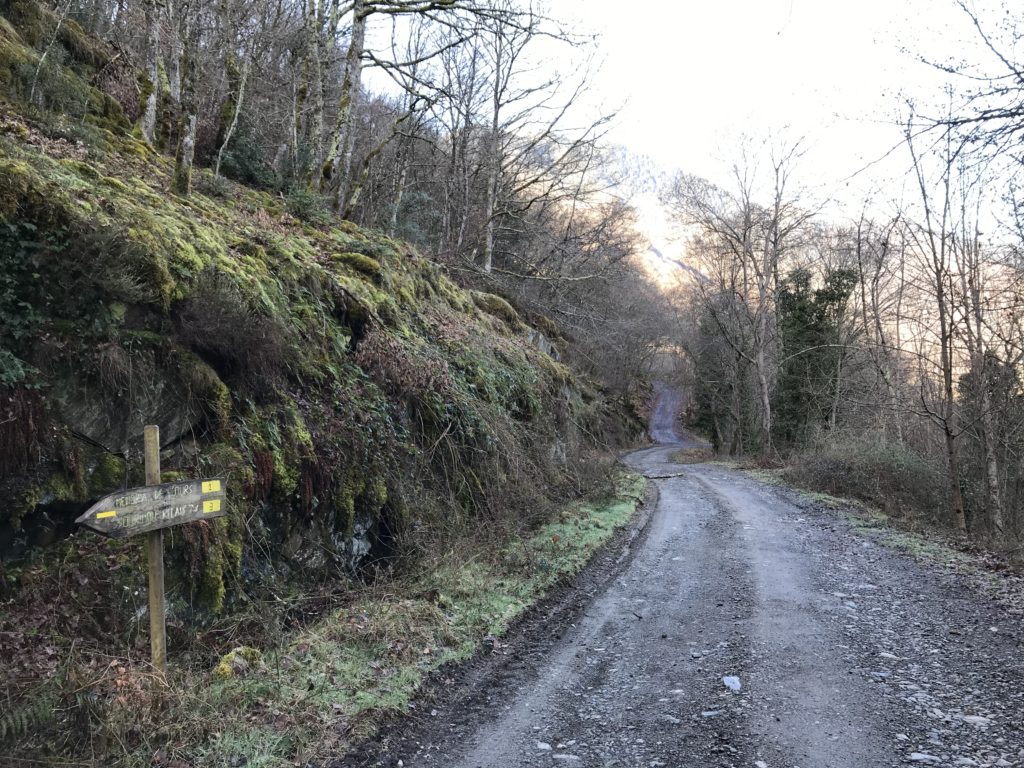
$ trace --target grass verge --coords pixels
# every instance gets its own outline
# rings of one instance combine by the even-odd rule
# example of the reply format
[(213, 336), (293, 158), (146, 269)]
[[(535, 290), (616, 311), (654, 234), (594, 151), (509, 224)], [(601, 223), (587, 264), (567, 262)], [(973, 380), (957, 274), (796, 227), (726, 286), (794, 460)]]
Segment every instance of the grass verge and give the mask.
[(831, 510), (848, 523), (852, 532), (870, 539), (880, 545), (909, 554), (915, 557), (939, 564), (961, 567), (967, 567), (973, 558), (957, 546), (958, 542), (940, 531), (932, 529), (907, 530), (908, 519), (895, 517), (860, 499), (846, 498), (799, 486), (786, 467), (778, 469), (740, 468), (743, 473), (763, 484), (785, 488), (818, 507)]
[(690, 464), (707, 463), (714, 458), (714, 454), (710, 448), (684, 448), (674, 452), (671, 456), (671, 461), (678, 464)]
[(123, 753), (118, 766), (245, 766), (251, 768), (321, 765), (323, 760), (343, 752), (348, 745), (372, 735), (383, 718), (409, 710), (426, 675), (446, 664), (470, 658), (488, 642), (496, 642), (518, 615), (542, 598), (551, 588), (578, 573), (619, 528), (630, 522), (647, 485), (641, 475), (620, 471), (612, 497), (573, 505), (528, 537), (511, 539), (498, 548), (479, 544), (450, 550), (414, 570), (359, 591), (349, 604), (283, 639), (276, 647), (236, 648), (211, 669), (173, 669), (170, 687), (161, 691), (144, 672), (118, 667), (123, 695), (105, 721), (111, 726), (132, 716), (131, 733), (142, 746)]

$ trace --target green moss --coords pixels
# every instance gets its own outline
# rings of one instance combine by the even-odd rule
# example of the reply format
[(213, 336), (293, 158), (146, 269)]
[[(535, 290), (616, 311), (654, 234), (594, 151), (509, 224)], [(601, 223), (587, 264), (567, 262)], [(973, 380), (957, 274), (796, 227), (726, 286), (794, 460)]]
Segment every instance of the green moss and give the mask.
[(43, 495), (43, 490), (40, 486), (33, 484), (25, 488), (10, 507), (7, 519), (13, 530), (19, 530), (23, 519), (31, 514), (36, 508)]
[(37, 197), (33, 182), (34, 175), (32, 167), (26, 163), (8, 158), (0, 157), (0, 216), (5, 221), (11, 221), (19, 217), (21, 208), (28, 205), (35, 207), (42, 201)]
[(298, 485), (300, 473), (298, 467), (294, 464), (290, 463), (281, 450), (273, 451), (273, 465), (272, 486), (273, 498), (276, 503), (286, 508), (290, 507)]
[(112, 188), (120, 192), (127, 194), (131, 194), (131, 188), (121, 180), (115, 177), (108, 176), (102, 178), (103, 183), (107, 186)]
[(354, 252), (342, 252), (333, 254), (331, 258), (334, 262), (342, 264), (372, 278), (380, 278), (382, 271), (380, 263), (376, 260), (368, 256)]
[[(137, 77), (137, 81), (139, 93), (138, 107), (137, 110), (140, 117), (145, 114), (146, 106), (148, 99), (155, 89), (155, 85), (143, 70), (140, 70)], [(163, 70), (162, 61), (159, 66), (161, 71)], [(142, 138), (140, 134), (138, 138)]]
[(217, 614), (223, 610), (225, 596), (226, 592), (225, 577), (227, 566), (223, 549), (219, 542), (215, 542), (208, 547), (200, 577), (198, 588), (198, 596), (200, 600), (212, 613)]
[[(60, 25), (59, 34), (60, 42), (69, 52), (74, 60), (95, 70), (99, 70), (109, 62), (113, 54), (112, 49), (97, 38), (87, 34), (74, 19), (64, 19)], [(55, 24), (55, 18), (50, 22)]]
[(124, 459), (106, 451), (100, 451), (96, 457), (93, 466), (86, 471), (87, 495), (96, 496), (108, 493), (122, 484), (125, 478), (125, 468)]
[(472, 294), (473, 300), (477, 307), (491, 315), (499, 318), (514, 329), (521, 330), (524, 326), (516, 310), (502, 297), (489, 293), (474, 291)]
[(62, 165), (76, 173), (85, 180), (94, 181), (102, 178), (96, 167), (88, 163), (79, 160), (66, 158), (57, 161)]
[(263, 655), (258, 649), (243, 646), (234, 649), (222, 657), (212, 673), (215, 678), (222, 680), (229, 680), (263, 664)]

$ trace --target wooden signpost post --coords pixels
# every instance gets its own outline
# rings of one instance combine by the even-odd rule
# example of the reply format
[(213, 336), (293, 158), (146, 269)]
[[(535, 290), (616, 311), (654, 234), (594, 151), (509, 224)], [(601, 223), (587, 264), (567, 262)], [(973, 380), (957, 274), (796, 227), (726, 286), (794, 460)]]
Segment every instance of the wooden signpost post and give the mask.
[(166, 674), (166, 639), (163, 549), (163, 529), (174, 525), (224, 516), (227, 512), (225, 482), (220, 478), (191, 480), (160, 484), (159, 427), (147, 425), (144, 432), (145, 479), (146, 486), (113, 493), (100, 500), (75, 521), (107, 537), (122, 538), (143, 533), (147, 534), (148, 586), (152, 664), (163, 678)]

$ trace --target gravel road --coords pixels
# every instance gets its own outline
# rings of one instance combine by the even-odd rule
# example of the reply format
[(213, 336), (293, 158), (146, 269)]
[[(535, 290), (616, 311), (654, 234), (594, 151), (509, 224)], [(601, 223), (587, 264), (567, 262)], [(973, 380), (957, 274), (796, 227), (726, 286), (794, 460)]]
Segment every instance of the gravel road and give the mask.
[(574, 614), (528, 630), (549, 639), (538, 646), (523, 635), (513, 673), (470, 676), (448, 700), (442, 695), (403, 735), (386, 737), (374, 764), (455, 768), (725, 766), (764, 768), (859, 768), (871, 766), (1024, 766), (1024, 679), (1021, 613), (978, 592), (970, 578), (943, 566), (918, 561), (853, 532), (844, 519), (790, 491), (768, 486), (718, 464), (673, 464), (672, 453), (698, 443), (673, 431), (673, 391), (661, 389), (651, 432), (662, 444), (630, 454), (626, 462), (656, 480), (659, 499), (631, 553)]

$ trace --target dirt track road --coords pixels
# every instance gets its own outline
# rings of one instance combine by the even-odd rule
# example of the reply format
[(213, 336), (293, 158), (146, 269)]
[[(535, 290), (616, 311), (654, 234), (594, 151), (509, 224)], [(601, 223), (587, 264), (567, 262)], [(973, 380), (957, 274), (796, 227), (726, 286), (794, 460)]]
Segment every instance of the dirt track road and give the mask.
[(651, 431), (663, 444), (629, 455), (628, 464), (658, 479), (659, 501), (632, 555), (566, 625), (547, 627), (552, 639), (545, 647), (524, 646), (514, 675), (476, 676), (447, 701), (440, 698), (406, 735), (389, 743), (379, 764), (454, 768), (724, 766), (766, 768), (858, 768), (907, 765), (1024, 766), (1024, 682), (1021, 616), (973, 591), (967, 579), (948, 568), (921, 563), (854, 533), (842, 519), (790, 492), (769, 487), (719, 465), (676, 465), (670, 455), (692, 441), (674, 436), (672, 391), (665, 389)]

